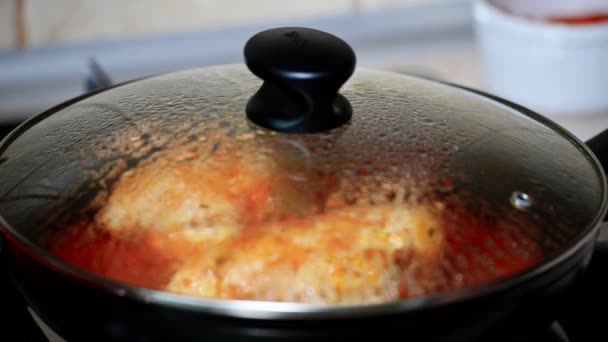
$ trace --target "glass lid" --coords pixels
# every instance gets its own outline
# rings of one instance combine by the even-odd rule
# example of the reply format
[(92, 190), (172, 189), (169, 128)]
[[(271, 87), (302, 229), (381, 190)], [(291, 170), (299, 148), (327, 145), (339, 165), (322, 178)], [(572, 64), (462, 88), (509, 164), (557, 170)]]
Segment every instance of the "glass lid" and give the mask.
[(546, 120), (521, 108), (454, 86), (394, 73), (355, 68), (355, 55), (345, 42), (327, 33), (301, 28), (281, 28), (258, 33), (245, 46), (246, 65), (229, 65), (174, 72), (124, 84), (51, 110), (30, 120), (4, 141), (0, 150), (0, 214), (11, 227), (10, 233), (27, 238), (56, 257), (88, 271), (125, 284), (207, 298), (238, 299), (337, 304), (376, 303), (436, 293), (487, 283), (520, 272), (563, 250), (596, 219), (603, 200), (603, 178), (594, 161), (578, 142)]

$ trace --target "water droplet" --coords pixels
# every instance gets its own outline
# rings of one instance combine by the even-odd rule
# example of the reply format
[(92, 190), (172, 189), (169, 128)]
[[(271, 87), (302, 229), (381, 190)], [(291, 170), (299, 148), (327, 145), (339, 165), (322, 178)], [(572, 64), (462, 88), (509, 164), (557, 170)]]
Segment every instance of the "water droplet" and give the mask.
[(434, 125), (435, 123), (433, 119), (427, 117), (422, 120), (422, 123), (426, 125)]
[(237, 140), (242, 141), (250, 140), (254, 138), (254, 134), (252, 133), (244, 133), (246, 134), (242, 134), (236, 137)]
[(183, 158), (187, 160), (189, 160), (197, 158), (199, 156), (198, 151), (194, 150), (191, 150), (184, 153)]
[(366, 176), (371, 174), (371, 172), (369, 170), (365, 169), (362, 168), (362, 169), (357, 170), (357, 173), (362, 176)]

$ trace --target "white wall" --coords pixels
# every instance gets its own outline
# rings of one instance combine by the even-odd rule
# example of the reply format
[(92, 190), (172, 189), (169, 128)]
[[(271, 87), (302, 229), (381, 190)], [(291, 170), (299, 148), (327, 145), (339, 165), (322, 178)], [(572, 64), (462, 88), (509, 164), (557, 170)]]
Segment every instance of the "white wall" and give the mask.
[(22, 33), (22, 46), (27, 47), (41, 47), (104, 40), (126, 39), (193, 31), (223, 28), (236, 25), (246, 25), (281, 19), (292, 19), (314, 18), (371, 11), (389, 8), (401, 8), (440, 2), (449, 2), (453, 0), (255, 0), (61, 0), (0, 0), (0, 48), (14, 48), (18, 46), (16, 36), (18, 31)]

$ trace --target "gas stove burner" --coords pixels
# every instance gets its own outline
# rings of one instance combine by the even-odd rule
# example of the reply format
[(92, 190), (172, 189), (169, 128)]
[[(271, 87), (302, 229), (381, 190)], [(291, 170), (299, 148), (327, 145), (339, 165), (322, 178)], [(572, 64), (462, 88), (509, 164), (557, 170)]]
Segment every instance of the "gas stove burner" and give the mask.
[[(0, 301), (2, 305), (0, 308), (0, 341), (46, 342), (72, 342), (63, 338), (49, 327), (34, 311), (25, 304), (18, 290), (13, 286), (5, 272), (0, 272)], [(541, 336), (527, 337), (511, 342), (585, 342), (590, 341), (583, 339), (577, 340), (568, 336), (566, 331), (559, 322), (554, 322)]]
[[(0, 303), (3, 303), (0, 307), (0, 341), (44, 342), (72, 342), (63, 338), (49, 327), (34, 311), (25, 304), (18, 290), (13, 286), (5, 272), (0, 272)], [(570, 338), (566, 331), (559, 322), (554, 322), (541, 336), (525, 337), (519, 340), (510, 342), (585, 342), (590, 341), (585, 339), (578, 339)]]
[(58, 334), (45, 324), (43, 320), (37, 315), (35, 313), (29, 306), (27, 309), (35, 323), (36, 323), (46, 338), (45, 341), (52, 342), (67, 342), (65, 339), (61, 338)]
[(105, 88), (110, 87), (113, 83), (107, 72), (101, 66), (98, 61), (93, 58), (91, 58), (88, 63), (85, 75), (85, 80), (84, 82), (86, 91), (91, 92), (99, 90)]
[[(519, 340), (514, 342), (576, 342), (569, 338), (559, 322), (554, 322), (546, 332), (540, 336), (532, 338)], [(28, 310), (36, 324), (38, 325), (45, 336), (45, 338), (40, 340), (31, 340), (31, 342), (69, 342), (62, 338), (45, 324), (29, 307)], [(26, 341), (30, 342), (30, 340)]]

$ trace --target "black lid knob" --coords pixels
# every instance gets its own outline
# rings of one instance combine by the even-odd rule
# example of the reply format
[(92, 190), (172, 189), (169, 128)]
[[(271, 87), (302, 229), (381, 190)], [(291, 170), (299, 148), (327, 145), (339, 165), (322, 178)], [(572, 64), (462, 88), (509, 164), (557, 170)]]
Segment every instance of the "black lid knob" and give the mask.
[(264, 81), (263, 85), (249, 101), (246, 110), (249, 119), (260, 126), (276, 131), (298, 133), (316, 133), (336, 128), (349, 121), (352, 115), (352, 110), (348, 100), (338, 93), (339, 88), (347, 81), (354, 71), (356, 60), (354, 52), (346, 42), (328, 33), (308, 28), (277, 28), (258, 33), (247, 42), (244, 49), (245, 61), (249, 69)]

